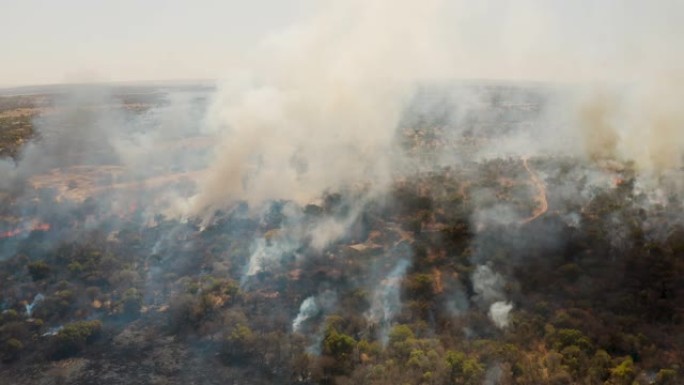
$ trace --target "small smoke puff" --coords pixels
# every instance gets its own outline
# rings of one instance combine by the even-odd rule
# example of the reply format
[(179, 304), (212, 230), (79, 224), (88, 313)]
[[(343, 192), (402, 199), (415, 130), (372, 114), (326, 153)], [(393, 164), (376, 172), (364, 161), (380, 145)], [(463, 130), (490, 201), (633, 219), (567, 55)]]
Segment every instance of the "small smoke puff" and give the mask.
[(38, 304), (44, 301), (44, 296), (40, 293), (34, 297), (34, 299), (31, 304), (27, 304), (26, 307), (26, 312), (28, 317), (31, 317), (34, 309)]
[(644, 77), (643, 81), (636, 86), (611, 91), (602, 89), (581, 101), (578, 113), (580, 119), (579, 128), (587, 156), (592, 160), (609, 159), (620, 159), (633, 161), (639, 171), (646, 174), (653, 173), (657, 174), (680, 167), (684, 158), (684, 134), (681, 128), (684, 123), (684, 116), (676, 101), (681, 99), (683, 93), (681, 89), (682, 81), (675, 76), (671, 77), (654, 74)]
[(318, 305), (323, 312), (328, 313), (332, 312), (337, 304), (337, 293), (333, 290), (326, 290), (320, 294), (316, 297), (316, 301)]
[(366, 312), (365, 316), (368, 321), (372, 323), (376, 323), (380, 325), (380, 339), (384, 346), (388, 342), (389, 336), (389, 329), (392, 322), (402, 306), (400, 293), (401, 287), (401, 281), (411, 263), (409, 259), (401, 259), (394, 268), (374, 290), (370, 309)]
[(311, 318), (315, 317), (320, 312), (319, 307), (314, 296), (310, 296), (304, 300), (300, 306), (299, 312), (298, 314), (292, 323), (292, 328), (293, 332), (298, 332), (301, 330), (303, 323)]
[(500, 364), (496, 364), (496, 365), (489, 367), (486, 372), (484, 381), (482, 385), (497, 385), (502, 383), (503, 372), (502, 368)]
[(459, 316), (463, 314), (468, 310), (469, 306), (469, 302), (466, 294), (462, 287), (459, 285), (450, 298), (447, 302), (446, 306), (450, 313), (455, 316)]
[(480, 299), (486, 303), (490, 303), (494, 301), (499, 301), (504, 299), (503, 289), (505, 284), (504, 278), (498, 273), (494, 271), (487, 265), (478, 265), (472, 276), (473, 285), (473, 289)]
[(592, 101), (581, 108), (580, 113), (582, 135), (586, 149), (589, 158), (595, 160), (607, 158), (614, 158), (619, 140), (619, 136), (611, 120), (611, 116), (615, 107), (612, 100), (604, 96), (598, 95)]
[(311, 241), (311, 247), (318, 251), (322, 250), (331, 244), (347, 235), (349, 230), (361, 214), (365, 205), (363, 198), (354, 202), (348, 213), (342, 217), (333, 216), (319, 220), (308, 230)]
[(519, 223), (522, 218), (519, 214), (517, 214), (511, 205), (501, 204), (497, 204), (492, 207), (480, 209), (474, 215), (475, 228), (479, 230), (483, 230), (489, 226), (503, 226), (510, 225), (514, 223)]
[(391, 322), (395, 315), (400, 309), (401, 305), (400, 292), (400, 283), (410, 264), (409, 260), (401, 260), (374, 291), (372, 301), (371, 308), (366, 315), (368, 319), (374, 322), (386, 323)]
[(507, 327), (509, 323), (509, 314), (513, 307), (511, 303), (503, 301), (499, 301), (494, 303), (490, 306), (489, 313), (490, 318), (498, 328), (503, 329)]
[(311, 246), (318, 251), (322, 250), (336, 240), (343, 236), (347, 231), (349, 224), (344, 221), (340, 221), (335, 218), (329, 218), (322, 221), (315, 227), (311, 230)]
[(292, 328), (293, 332), (300, 332), (302, 329), (305, 322), (322, 314), (329, 313), (334, 309), (337, 303), (337, 295), (335, 291), (327, 290), (316, 296), (310, 296), (305, 299), (300, 306), (299, 312), (292, 323)]
[(288, 237), (280, 236), (276, 238), (268, 241), (264, 238), (256, 239), (253, 243), (253, 251), (249, 258), (245, 273), (242, 278), (241, 283), (243, 285), (247, 282), (248, 278), (255, 275), (260, 272), (279, 265), (283, 258), (294, 253), (300, 244), (298, 239), (292, 239)]

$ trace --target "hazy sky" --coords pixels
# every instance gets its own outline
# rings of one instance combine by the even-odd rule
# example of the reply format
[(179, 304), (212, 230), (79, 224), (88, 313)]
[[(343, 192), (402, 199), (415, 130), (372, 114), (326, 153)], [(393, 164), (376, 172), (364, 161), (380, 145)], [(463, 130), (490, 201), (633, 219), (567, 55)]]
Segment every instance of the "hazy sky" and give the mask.
[[(6, 0), (0, 0), (0, 86), (91, 81), (119, 81), (223, 78), (230, 69), (243, 62), (256, 43), (310, 14), (330, 0)], [(679, 70), (683, 61), (684, 2), (677, 0), (642, 1), (638, 0), (567, 1), (562, 0), (445, 0), (448, 9), (436, 23), (441, 25), (445, 39), (442, 43), (458, 67), (451, 76), (497, 78), (544, 78), (571, 77), (578, 73), (640, 77), (646, 68), (657, 72)], [(373, 0), (340, 0), (339, 3), (360, 3), (361, 7), (372, 8)], [(378, 16), (393, 18), (394, 5)], [(412, 28), (410, 18), (403, 17), (407, 29)]]
[(311, 10), (314, 0), (48, 0), (0, 0), (0, 86), (70, 82), (94, 80), (144, 80), (213, 78), (221, 76), (223, 69), (240, 60), (244, 52), (266, 34), (284, 27)]

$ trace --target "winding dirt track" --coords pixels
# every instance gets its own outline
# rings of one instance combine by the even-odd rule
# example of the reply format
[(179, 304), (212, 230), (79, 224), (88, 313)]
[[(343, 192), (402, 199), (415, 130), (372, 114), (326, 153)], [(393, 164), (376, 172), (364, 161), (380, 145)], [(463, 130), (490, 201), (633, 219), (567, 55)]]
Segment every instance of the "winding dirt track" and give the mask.
[(548, 203), (546, 195), (546, 188), (543, 182), (536, 173), (529, 166), (527, 157), (522, 158), (524, 167), (530, 176), (532, 183), (536, 188), (538, 192), (537, 196), (535, 197), (535, 201), (539, 203), (539, 205), (534, 211), (531, 216), (521, 221), (521, 224), (525, 224), (533, 221), (548, 211)]

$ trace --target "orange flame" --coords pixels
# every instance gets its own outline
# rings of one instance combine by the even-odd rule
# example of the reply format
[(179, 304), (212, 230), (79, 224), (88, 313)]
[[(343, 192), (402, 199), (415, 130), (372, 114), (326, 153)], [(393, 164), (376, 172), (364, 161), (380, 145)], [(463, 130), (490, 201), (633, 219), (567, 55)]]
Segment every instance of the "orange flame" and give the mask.
[(0, 232), (0, 239), (10, 238), (15, 237), (25, 232), (29, 232), (38, 231), (45, 232), (51, 230), (51, 225), (48, 223), (34, 221), (30, 225), (3, 232)]

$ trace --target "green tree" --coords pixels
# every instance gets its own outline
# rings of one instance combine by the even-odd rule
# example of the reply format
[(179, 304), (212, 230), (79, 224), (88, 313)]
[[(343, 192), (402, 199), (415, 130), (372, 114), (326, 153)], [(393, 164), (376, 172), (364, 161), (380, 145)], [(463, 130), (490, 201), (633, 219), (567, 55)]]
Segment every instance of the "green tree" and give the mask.
[(655, 380), (655, 385), (674, 385), (677, 380), (677, 372), (672, 369), (661, 369), (657, 374)]
[(2, 349), (0, 354), (2, 361), (6, 362), (10, 362), (15, 360), (19, 358), (21, 352), (24, 348), (24, 345), (19, 340), (14, 338), (10, 338), (2, 344)]
[(351, 372), (353, 365), (353, 356), (357, 344), (355, 339), (348, 335), (339, 332), (333, 327), (328, 326), (323, 342), (323, 354), (334, 359), (334, 363), (329, 369), (336, 374), (345, 374)]
[(128, 316), (137, 317), (140, 315), (141, 310), (143, 302), (143, 297), (141, 293), (135, 288), (130, 288), (125, 291), (121, 302), (123, 307), (123, 313)]
[(608, 384), (613, 385), (630, 385), (636, 375), (633, 361), (631, 357), (628, 357), (624, 359), (623, 358), (622, 362), (615, 367), (610, 370), (610, 376)]
[(48, 277), (51, 271), (51, 269), (45, 261), (41, 260), (39, 261), (32, 262), (27, 265), (28, 271), (34, 281), (42, 280)]
[(450, 371), (450, 378), (452, 383), (457, 384), (461, 384), (472, 385), (481, 383), (484, 372), (484, 368), (477, 358), (468, 358), (464, 352), (448, 350), (446, 356), (446, 363)]
[(591, 359), (589, 364), (588, 373), (591, 380), (598, 383), (602, 383), (607, 380), (610, 375), (610, 369), (612, 365), (612, 358), (606, 351), (602, 349), (597, 351)]
[(79, 321), (65, 325), (53, 338), (53, 358), (64, 358), (75, 354), (82, 350), (86, 345), (94, 341), (101, 331), (102, 325), (99, 320), (91, 321)]

